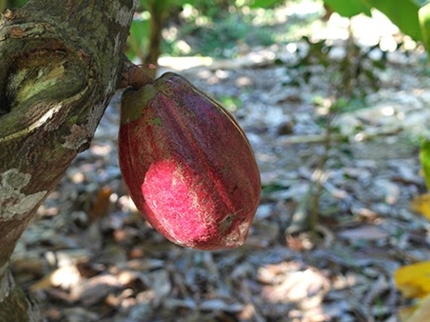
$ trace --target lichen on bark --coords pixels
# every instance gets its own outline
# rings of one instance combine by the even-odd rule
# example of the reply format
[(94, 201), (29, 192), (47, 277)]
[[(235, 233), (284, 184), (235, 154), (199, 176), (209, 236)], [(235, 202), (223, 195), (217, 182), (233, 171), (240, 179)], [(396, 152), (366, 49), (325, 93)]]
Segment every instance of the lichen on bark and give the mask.
[(23, 219), (20, 217), (26, 215), (29, 211), (33, 210), (46, 195), (47, 191), (45, 190), (26, 195), (21, 192), (21, 189), (25, 187), (31, 180), (31, 175), (22, 173), (17, 169), (10, 169), (0, 175), (0, 221), (10, 219), (14, 217), (18, 220)]

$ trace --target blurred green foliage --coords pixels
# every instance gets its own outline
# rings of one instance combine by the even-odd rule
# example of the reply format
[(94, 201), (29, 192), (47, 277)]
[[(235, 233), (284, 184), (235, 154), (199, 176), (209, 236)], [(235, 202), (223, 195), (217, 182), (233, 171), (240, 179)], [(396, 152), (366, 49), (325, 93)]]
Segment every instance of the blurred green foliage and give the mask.
[[(339, 99), (347, 99), (350, 105), (345, 106), (341, 109), (337, 109), (335, 113), (344, 112), (349, 109), (355, 109), (362, 106), (362, 104), (353, 104), (364, 100), (367, 95), (379, 90), (380, 84), (378, 73), (386, 68), (387, 60), (386, 52), (381, 52), (381, 58), (372, 60), (371, 55), (373, 51), (379, 51), (379, 44), (364, 48), (355, 43), (354, 39), (350, 37), (344, 46), (345, 54), (336, 60), (331, 55), (332, 49), (338, 49), (340, 45), (335, 45), (328, 42), (324, 39), (316, 41), (305, 36), (300, 39), (307, 44), (307, 49), (302, 52), (299, 50), (296, 61), (288, 63), (278, 60), (277, 64), (286, 65), (290, 76), (290, 81), (284, 85), (301, 87), (305, 83), (311, 83), (315, 76), (331, 85), (335, 96)], [(338, 108), (346, 104), (339, 104)]]
[(423, 42), (424, 42), (427, 49), (430, 48), (430, 3), (426, 3), (428, 4), (422, 6), (419, 10), (418, 13), (418, 17), (420, 25), (423, 38)]
[(430, 44), (430, 40), (428, 38), (428, 28), (426, 23), (429, 10), (422, 10), (429, 7), (428, 1), (424, 0), (396, 0), (395, 3), (391, 0), (324, 0), (325, 4), (329, 6), (333, 10), (346, 17), (350, 17), (362, 13), (370, 15), (372, 7), (373, 8), (377, 9), (386, 15), (402, 32), (419, 41), (423, 41), (426, 45)]
[(0, 0), (0, 12), (7, 8), (15, 8), (23, 6), (28, 0)]
[[(260, 45), (269, 45), (275, 42), (269, 30), (255, 27), (250, 33), (251, 17), (239, 14), (243, 8), (272, 8), (277, 5), (285, 3), (285, 0), (168, 0), (164, 1), (148, 0), (140, 0), (140, 5), (138, 9), (138, 13), (131, 26), (131, 32), (128, 42), (128, 54), (130, 58), (139, 58), (142, 62), (155, 64), (156, 59), (161, 52), (177, 55), (185, 54), (194, 55), (198, 54), (218, 57), (229, 56), (230, 51), (241, 42), (246, 43), (254, 40)], [(189, 45), (177, 41), (179, 33), (194, 36), (195, 42)], [(162, 29), (170, 26), (166, 34), (162, 36)]]
[(364, 13), (370, 16), (370, 8), (361, 0), (324, 0), (324, 3), (330, 7), (333, 10), (345, 17), (351, 17), (357, 15), (361, 13)]

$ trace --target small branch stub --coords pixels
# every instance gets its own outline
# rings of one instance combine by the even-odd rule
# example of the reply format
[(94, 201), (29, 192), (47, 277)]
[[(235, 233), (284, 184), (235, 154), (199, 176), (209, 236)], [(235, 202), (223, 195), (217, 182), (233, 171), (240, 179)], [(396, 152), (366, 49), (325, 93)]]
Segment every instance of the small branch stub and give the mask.
[[(140, 66), (134, 64), (128, 60), (125, 60), (124, 66), (119, 85), (118, 86), (119, 89), (128, 87), (132, 87), (137, 90), (146, 85), (154, 83), (154, 79)], [(156, 67), (153, 65), (148, 65), (148, 69), (153, 69)]]

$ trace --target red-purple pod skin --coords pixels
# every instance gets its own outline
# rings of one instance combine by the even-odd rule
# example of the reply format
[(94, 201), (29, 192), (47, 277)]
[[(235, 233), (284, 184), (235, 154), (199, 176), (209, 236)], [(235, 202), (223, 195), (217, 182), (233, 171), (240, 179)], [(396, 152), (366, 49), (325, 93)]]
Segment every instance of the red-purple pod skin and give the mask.
[(232, 115), (218, 103), (199, 90), (183, 77), (173, 73), (166, 73), (151, 84), (145, 86), (138, 90), (125, 90), (121, 102), (121, 124), (119, 134), (119, 162), (124, 181), (136, 206), (150, 224), (168, 239), (179, 245), (205, 250), (236, 248), (244, 243), (258, 206), (261, 186), (260, 175), (253, 151), (244, 133)]

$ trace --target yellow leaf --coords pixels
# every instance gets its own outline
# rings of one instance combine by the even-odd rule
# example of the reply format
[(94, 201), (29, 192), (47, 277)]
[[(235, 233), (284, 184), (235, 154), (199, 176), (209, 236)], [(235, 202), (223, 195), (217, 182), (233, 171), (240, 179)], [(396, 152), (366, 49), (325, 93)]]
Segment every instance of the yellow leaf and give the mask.
[(420, 195), (416, 197), (411, 201), (410, 205), (410, 209), (415, 212), (417, 212), (421, 214), (430, 220), (430, 193), (425, 193), (427, 194)]
[(402, 292), (403, 296), (409, 298), (414, 297), (418, 297), (422, 298), (430, 294), (430, 260), (425, 262), (421, 262), (414, 264), (401, 267), (394, 272), (394, 280), (397, 288)]

